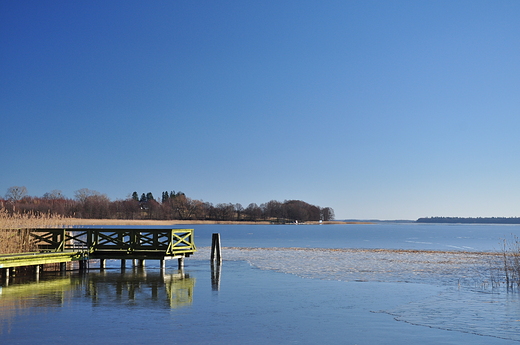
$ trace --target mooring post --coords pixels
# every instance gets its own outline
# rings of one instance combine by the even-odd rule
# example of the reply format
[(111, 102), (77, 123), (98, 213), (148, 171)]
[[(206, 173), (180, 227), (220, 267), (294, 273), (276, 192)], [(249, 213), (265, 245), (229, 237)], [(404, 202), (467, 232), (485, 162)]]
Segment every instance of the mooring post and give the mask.
[(60, 264), (60, 272), (62, 272), (62, 273), (66, 271), (67, 264), (65, 263), (67, 262), (63, 262), (61, 263)]
[(210, 257), (211, 262), (217, 261), (215, 262), (220, 263), (222, 262), (221, 249), (220, 234), (218, 233), (213, 233), (212, 236), (211, 259)]
[(212, 290), (215, 291), (219, 291), (220, 287), (220, 281), (221, 263), (211, 262), (211, 276)]

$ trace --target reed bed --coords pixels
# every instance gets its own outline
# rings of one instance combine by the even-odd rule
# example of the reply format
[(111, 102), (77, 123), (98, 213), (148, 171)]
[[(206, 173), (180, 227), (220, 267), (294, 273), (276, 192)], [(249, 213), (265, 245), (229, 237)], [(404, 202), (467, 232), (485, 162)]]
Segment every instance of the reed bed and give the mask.
[(10, 213), (4, 208), (0, 208), (0, 254), (4, 254), (28, 252), (36, 250), (36, 246), (32, 240), (30, 235), (28, 229), (39, 228), (59, 228), (70, 227), (74, 224), (72, 218), (64, 217), (60, 215), (50, 214), (39, 214), (31, 212), (27, 213)]
[(520, 238), (513, 235), (509, 240), (505, 239), (503, 240), (501, 256), (502, 260), (501, 265), (496, 265), (491, 279), (494, 286), (499, 286), (502, 282), (508, 289), (520, 291)]

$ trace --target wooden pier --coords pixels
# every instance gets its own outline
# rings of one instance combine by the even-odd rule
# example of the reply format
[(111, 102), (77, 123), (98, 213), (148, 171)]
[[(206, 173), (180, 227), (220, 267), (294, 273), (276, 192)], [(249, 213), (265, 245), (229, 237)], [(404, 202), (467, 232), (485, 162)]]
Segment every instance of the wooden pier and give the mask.
[(37, 274), (41, 265), (53, 263), (54, 264), (60, 263), (63, 270), (66, 262), (79, 261), (80, 268), (86, 268), (89, 260), (100, 259), (100, 268), (104, 268), (106, 259), (116, 259), (121, 260), (121, 268), (125, 267), (126, 260), (133, 260), (134, 264), (144, 265), (146, 260), (161, 260), (161, 268), (165, 268), (165, 260), (178, 259), (179, 270), (183, 267), (183, 260), (197, 250), (194, 241), (193, 229), (158, 229), (142, 228), (120, 229), (91, 228), (85, 229), (43, 229), (30, 229), (30, 233), (38, 250), (37, 252), (0, 255), (0, 269), (4, 269), (3, 276), (8, 277), (12, 268), (23, 266), (35, 266)]

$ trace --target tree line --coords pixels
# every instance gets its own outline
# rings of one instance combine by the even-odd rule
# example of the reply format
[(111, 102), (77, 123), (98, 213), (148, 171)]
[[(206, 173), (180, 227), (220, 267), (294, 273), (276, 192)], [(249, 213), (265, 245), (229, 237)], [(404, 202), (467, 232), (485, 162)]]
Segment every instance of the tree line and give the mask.
[(161, 197), (157, 199), (151, 192), (138, 194), (135, 190), (128, 199), (111, 201), (107, 195), (87, 188), (80, 189), (74, 192), (74, 198), (67, 198), (58, 190), (54, 190), (39, 197), (29, 196), (25, 187), (16, 186), (8, 188), (4, 199), (0, 199), (0, 207), (12, 212), (24, 213), (25, 212), (58, 214), (69, 217), (92, 219), (183, 220), (245, 221), (269, 221), (277, 223), (282, 223), (316, 221), (329, 221), (334, 219), (334, 212), (332, 208), (315, 206), (300, 200), (286, 200), (282, 202), (274, 200), (261, 204), (251, 203), (245, 207), (238, 203), (219, 203), (215, 205), (211, 203), (189, 198), (183, 192), (167, 191), (162, 192)]

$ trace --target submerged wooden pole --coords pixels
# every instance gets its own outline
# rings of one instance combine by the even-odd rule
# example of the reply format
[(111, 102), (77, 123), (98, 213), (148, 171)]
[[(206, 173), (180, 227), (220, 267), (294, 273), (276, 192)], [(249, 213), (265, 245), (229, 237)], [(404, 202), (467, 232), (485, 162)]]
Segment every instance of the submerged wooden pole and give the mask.
[(220, 280), (221, 264), (220, 262), (216, 263), (217, 262), (211, 262), (211, 278), (212, 290), (215, 291), (219, 291), (220, 287)]
[(220, 263), (222, 262), (221, 249), (220, 234), (218, 233), (213, 233), (212, 236), (211, 259), (210, 257), (211, 262), (215, 262)]

